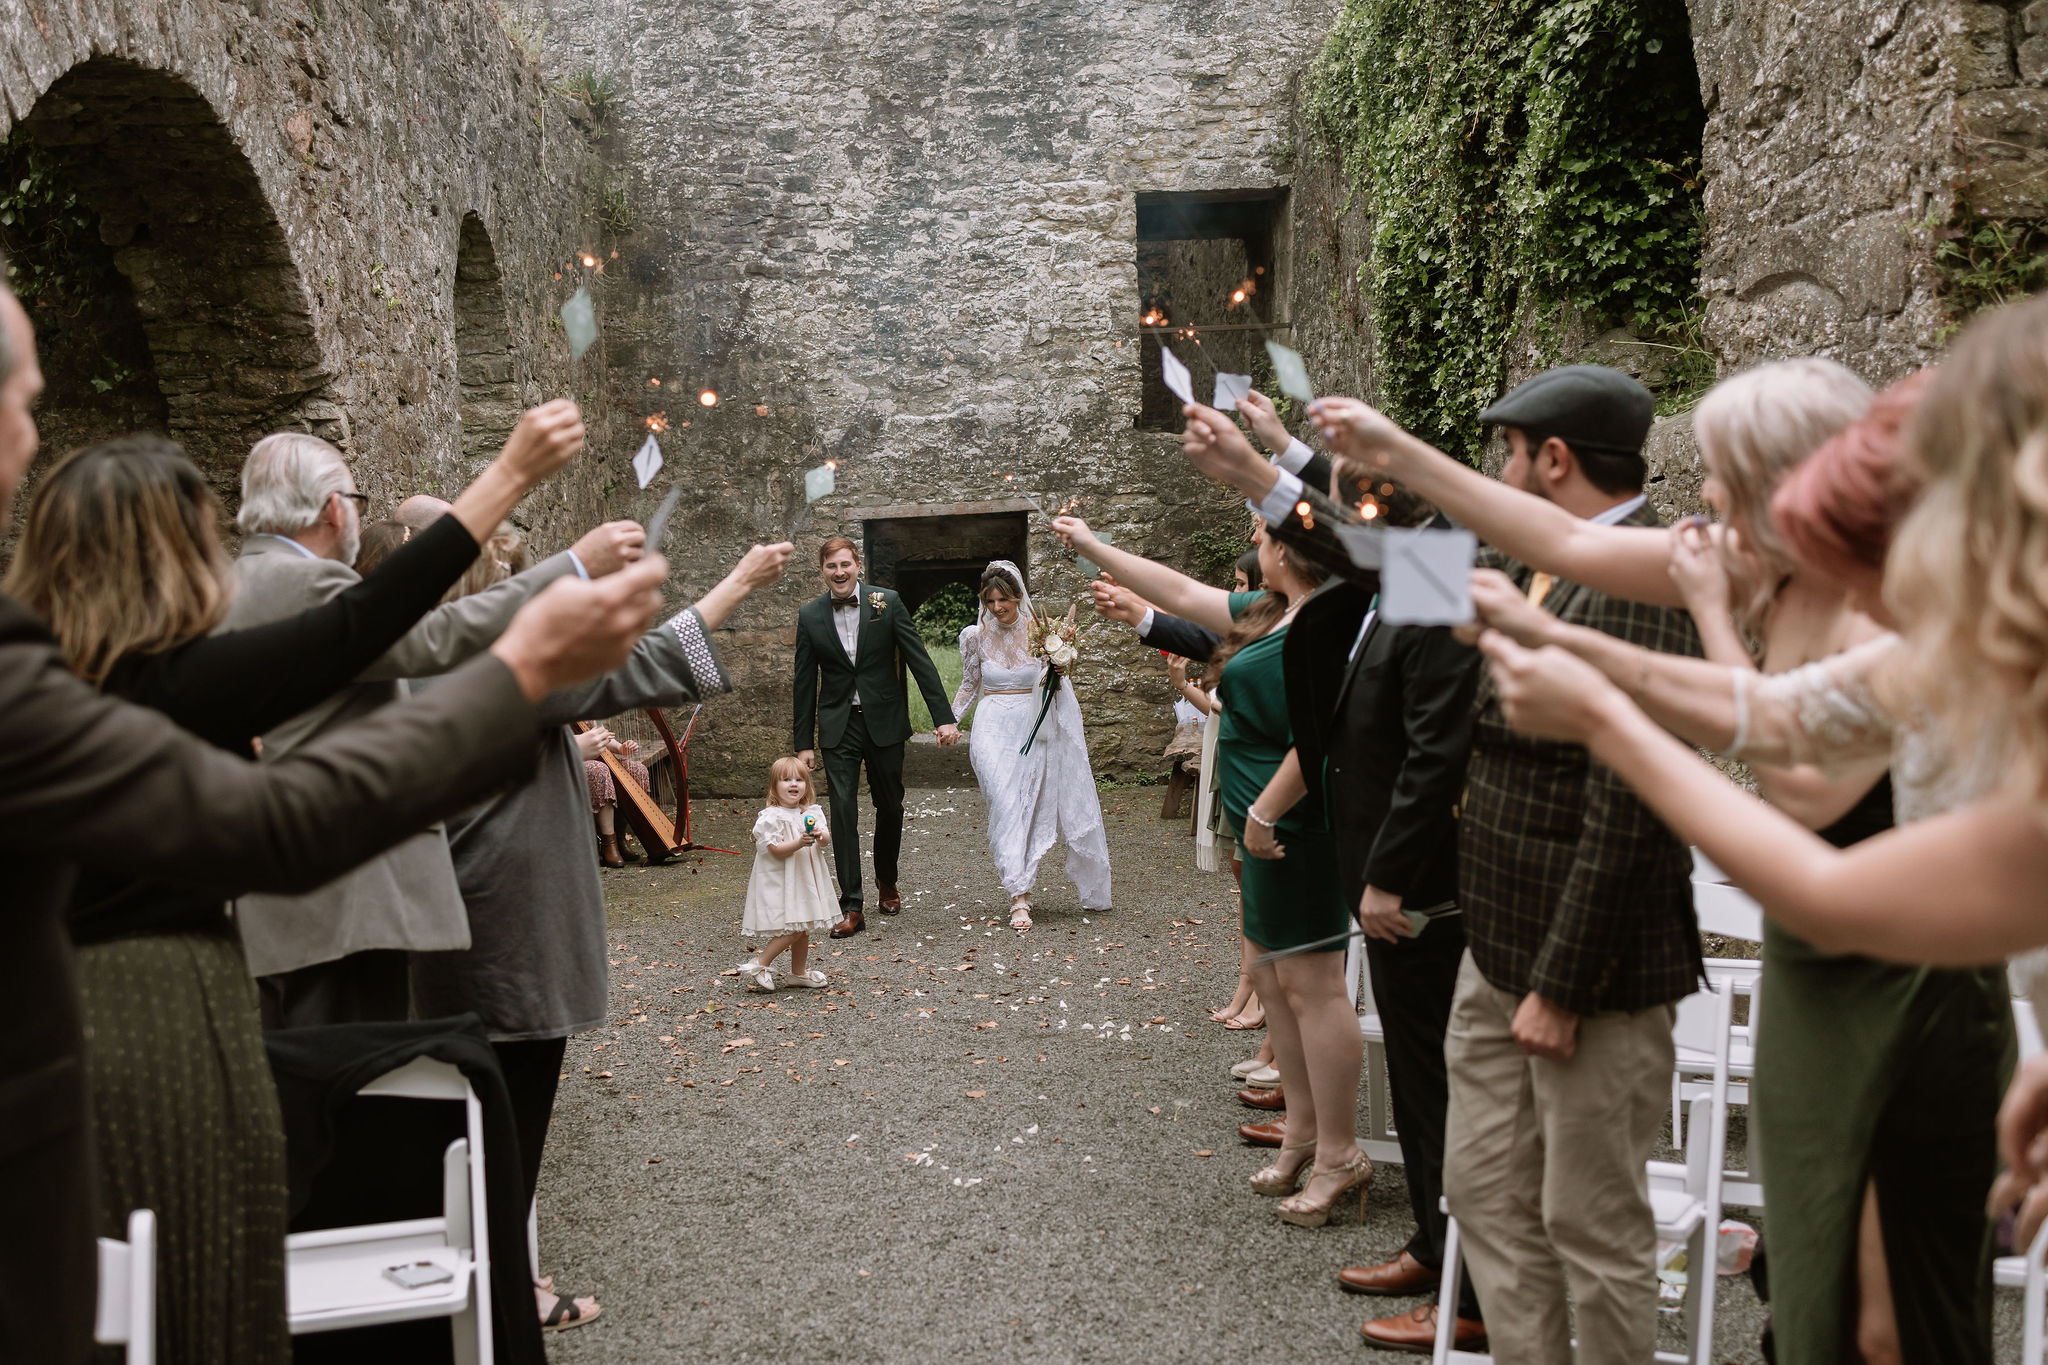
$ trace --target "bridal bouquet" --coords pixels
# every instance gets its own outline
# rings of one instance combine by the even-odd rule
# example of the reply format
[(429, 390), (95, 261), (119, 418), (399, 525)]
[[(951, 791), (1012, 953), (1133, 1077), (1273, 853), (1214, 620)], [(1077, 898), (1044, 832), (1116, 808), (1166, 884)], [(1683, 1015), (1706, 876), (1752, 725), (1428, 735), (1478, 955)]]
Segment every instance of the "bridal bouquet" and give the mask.
[(1066, 677), (1078, 660), (1078, 638), (1083, 629), (1077, 620), (1078, 604), (1074, 604), (1064, 618), (1031, 617), (1027, 627), (1030, 653), (1046, 662), (1046, 671), (1042, 678), (1043, 700), (1040, 713), (1020, 753), (1027, 754), (1054, 702), (1062, 679)]

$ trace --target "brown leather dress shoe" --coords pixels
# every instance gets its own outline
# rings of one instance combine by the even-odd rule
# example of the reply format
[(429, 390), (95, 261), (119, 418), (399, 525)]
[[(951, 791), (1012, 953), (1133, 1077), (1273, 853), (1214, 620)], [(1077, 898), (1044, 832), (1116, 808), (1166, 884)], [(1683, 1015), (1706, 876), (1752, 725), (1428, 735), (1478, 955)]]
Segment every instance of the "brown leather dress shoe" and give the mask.
[(830, 938), (847, 938), (864, 931), (864, 918), (860, 909), (846, 911), (843, 918), (830, 929)]
[(895, 885), (878, 885), (879, 911), (886, 915), (894, 915), (900, 913), (902, 907), (899, 891)]
[[(1385, 1350), (1425, 1354), (1432, 1353), (1437, 1330), (1438, 1310), (1436, 1304), (1424, 1304), (1406, 1313), (1367, 1322), (1360, 1329), (1366, 1343)], [(1487, 1340), (1483, 1322), (1460, 1317), (1455, 1320), (1452, 1342), (1454, 1349), (1475, 1351), (1486, 1350)]]
[(1427, 1292), (1441, 1281), (1441, 1273), (1425, 1267), (1405, 1249), (1391, 1261), (1375, 1265), (1346, 1267), (1340, 1270), (1338, 1277), (1340, 1287), (1347, 1292), (1371, 1295), (1399, 1297)]
[(1237, 1129), (1242, 1139), (1253, 1145), (1279, 1148), (1283, 1144), (1284, 1130), (1284, 1120), (1274, 1120), (1268, 1122), (1243, 1124)]
[(1285, 1110), (1284, 1087), (1276, 1086), (1270, 1089), (1250, 1088), (1237, 1091), (1237, 1097), (1241, 1103), (1249, 1107), (1266, 1110)]

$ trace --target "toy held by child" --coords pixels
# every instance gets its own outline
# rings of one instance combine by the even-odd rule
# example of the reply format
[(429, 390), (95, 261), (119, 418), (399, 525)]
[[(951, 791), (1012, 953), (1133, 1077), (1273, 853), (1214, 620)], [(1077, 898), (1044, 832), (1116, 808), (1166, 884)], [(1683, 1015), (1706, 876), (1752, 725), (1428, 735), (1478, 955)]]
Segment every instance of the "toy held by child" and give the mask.
[(756, 857), (749, 884), (741, 935), (773, 937), (739, 968), (749, 991), (768, 992), (778, 987), (773, 962), (786, 949), (790, 955), (788, 986), (823, 989), (828, 981), (823, 970), (806, 969), (810, 930), (827, 930), (839, 917), (838, 895), (829, 868), (818, 850), (832, 839), (806, 767), (795, 757), (784, 757), (772, 764), (768, 803), (755, 822)]

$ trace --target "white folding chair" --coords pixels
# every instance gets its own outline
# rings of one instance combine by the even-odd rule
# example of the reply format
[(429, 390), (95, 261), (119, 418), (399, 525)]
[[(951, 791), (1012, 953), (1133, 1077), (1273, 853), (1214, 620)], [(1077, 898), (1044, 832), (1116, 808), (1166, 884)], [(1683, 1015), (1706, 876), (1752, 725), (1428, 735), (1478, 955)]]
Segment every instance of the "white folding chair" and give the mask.
[(155, 1215), (151, 1210), (139, 1209), (130, 1212), (125, 1243), (105, 1238), (98, 1239), (98, 1290), (94, 1340), (103, 1345), (125, 1345), (126, 1365), (154, 1365), (155, 1256)]
[[(441, 1216), (294, 1233), (287, 1238), (288, 1300), (291, 1333), (302, 1334), (437, 1317), (450, 1317), (456, 1365), (484, 1365), (493, 1359), (488, 1229), (485, 1194), (481, 1104), (462, 1073), (452, 1065), (422, 1056), (363, 1086), (359, 1094), (464, 1102), (467, 1137), (451, 1142), (443, 1155), (443, 1211)], [(387, 1276), (386, 1270), (423, 1262), (447, 1270), (452, 1279), (408, 1289)]]
[[(1713, 1325), (1717, 1271), (1717, 1248), (1726, 1142), (1733, 989), (1725, 982), (1718, 982), (1680, 1002), (1673, 1034), (1675, 1044), (1705, 1049), (1714, 1056), (1712, 1089), (1692, 1102), (1691, 1115), (1696, 1130), (1704, 1130), (1707, 1139), (1688, 1148), (1684, 1164), (1652, 1161), (1646, 1167), (1658, 1243), (1682, 1243), (1687, 1249), (1688, 1280), (1683, 1313), (1688, 1347), (1684, 1353), (1656, 1352), (1654, 1360), (1670, 1365), (1713, 1365)], [(1460, 1225), (1449, 1218), (1438, 1304), (1456, 1305), (1462, 1280)], [(1453, 1361), (1491, 1362), (1491, 1355), (1452, 1350), (1456, 1313), (1440, 1311), (1432, 1359), (1438, 1365)], [(1643, 1287), (1646, 1294), (1657, 1293), (1654, 1278)]]
[[(2048, 1318), (2048, 1222), (2036, 1234), (2025, 1254), (2001, 1257), (1994, 1262), (1994, 1282), (1998, 1287), (2018, 1289), (2023, 1292), (2023, 1335), (2020, 1360), (2026, 1365), (2043, 1365), (2048, 1356), (2048, 1331), (2044, 1331), (2044, 1318)], [(2013, 1006), (2019, 1054), (2022, 1061), (2043, 1053), (2043, 1036), (2031, 1002), (2015, 996)]]
[(1362, 939), (1353, 938), (1350, 951), (1357, 954), (1357, 971), (1350, 973), (1354, 1002), (1359, 1008), (1359, 1025), (1364, 1043), (1368, 1128), (1360, 1137), (1360, 1145), (1374, 1162), (1402, 1164), (1403, 1158), (1392, 1119), (1390, 1078), (1386, 1062), (1384, 1027), (1372, 992), (1369, 965)]
[[(1695, 848), (1693, 888), (1696, 914), (1701, 932), (1725, 938), (1761, 943), (1764, 922), (1761, 907), (1745, 893), (1721, 879), (1724, 875)], [(1754, 958), (1708, 958), (1703, 961), (1710, 981), (1728, 981), (1736, 994), (1749, 999), (1748, 1021), (1732, 1026), (1729, 1104), (1747, 1107), (1748, 1085), (1754, 1074), (1756, 1028), (1763, 1004), (1760, 987), (1762, 962)], [(1672, 1088), (1672, 1121), (1675, 1146), (1685, 1146), (1684, 1118), (1693, 1100), (1708, 1091), (1702, 1078), (1711, 1072), (1711, 1057), (1701, 1050), (1678, 1046)], [(1726, 1172), (1725, 1202), (1748, 1207), (1763, 1206), (1762, 1182), (1746, 1170)]]

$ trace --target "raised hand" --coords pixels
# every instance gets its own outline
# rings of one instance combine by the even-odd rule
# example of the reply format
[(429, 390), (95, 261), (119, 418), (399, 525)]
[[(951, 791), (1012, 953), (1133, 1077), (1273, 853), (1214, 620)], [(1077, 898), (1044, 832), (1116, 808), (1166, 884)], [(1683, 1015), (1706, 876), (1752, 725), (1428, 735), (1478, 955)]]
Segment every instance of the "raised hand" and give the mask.
[(1055, 534), (1068, 549), (1081, 551), (1097, 543), (1094, 534), (1085, 521), (1072, 515), (1062, 515), (1054, 518), (1051, 524)]
[(530, 485), (555, 473), (583, 448), (586, 432), (579, 409), (573, 399), (561, 398), (528, 410), (523, 413), (498, 457), (512, 473)]
[(588, 582), (572, 578), (558, 579), (521, 608), (490, 651), (510, 668), (526, 697), (535, 702), (548, 693), (598, 676), (622, 665), (661, 604), (661, 585), (669, 566), (656, 554), (604, 579)]
[(1519, 644), (1533, 648), (1548, 642), (1550, 630), (1558, 621), (1527, 598), (1525, 593), (1505, 574), (1493, 569), (1474, 569), (1471, 576), (1471, 589), (1476, 621), (1509, 637)]
[(1177, 689), (1185, 687), (1187, 683), (1187, 671), (1190, 663), (1185, 657), (1173, 655), (1168, 657), (1167, 664), (1170, 680)]
[(1529, 650), (1498, 631), (1487, 630), (1477, 643), (1489, 661), (1492, 677), (1506, 718), (1517, 731), (1534, 736), (1582, 744), (1587, 743), (1601, 724), (1601, 706), (1621, 695), (1609, 680), (1594, 667), (1556, 645)]
[(1245, 415), (1257, 439), (1271, 452), (1277, 455), (1288, 447), (1293, 437), (1279, 417), (1273, 401), (1261, 392), (1254, 390), (1238, 401), (1238, 410)]
[(1388, 469), (1404, 444), (1412, 439), (1399, 425), (1362, 400), (1342, 397), (1319, 398), (1310, 405), (1309, 415), (1324, 441), (1335, 453), (1377, 469)]
[(1090, 586), (1092, 605), (1097, 614), (1107, 619), (1119, 621), (1134, 627), (1138, 626), (1143, 619), (1149, 604), (1106, 574), (1101, 574)]
[(629, 519), (602, 523), (585, 534), (571, 548), (592, 578), (605, 577), (642, 558), (645, 552), (646, 532), (638, 523)]
[(1730, 585), (1722, 549), (1724, 538), (1732, 539), (1732, 532), (1699, 518), (1688, 518), (1672, 528), (1669, 568), (1670, 577), (1685, 600), (1688, 609), (1697, 620), (1719, 620), (1727, 617), (1730, 610)]
[(724, 623), (734, 609), (755, 590), (779, 581), (783, 575), (793, 550), (791, 542), (782, 542), (771, 545), (753, 545), (720, 583), (694, 605), (708, 629), (715, 629)]
[(1270, 464), (1254, 450), (1240, 428), (1220, 412), (1199, 404), (1187, 404), (1184, 409), (1188, 420), (1182, 436), (1183, 451), (1192, 465), (1202, 473), (1256, 497), (1263, 497), (1276, 477)]

